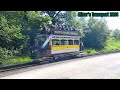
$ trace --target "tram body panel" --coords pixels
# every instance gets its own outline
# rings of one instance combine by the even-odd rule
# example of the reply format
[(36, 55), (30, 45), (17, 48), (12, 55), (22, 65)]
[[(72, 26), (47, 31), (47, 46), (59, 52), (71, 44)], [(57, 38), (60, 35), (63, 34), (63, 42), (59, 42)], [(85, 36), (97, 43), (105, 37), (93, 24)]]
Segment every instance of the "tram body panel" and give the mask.
[(79, 50), (80, 46), (78, 45), (67, 45), (65, 46), (52, 46), (51, 49), (51, 54), (55, 54), (64, 53), (75, 52), (79, 52)]

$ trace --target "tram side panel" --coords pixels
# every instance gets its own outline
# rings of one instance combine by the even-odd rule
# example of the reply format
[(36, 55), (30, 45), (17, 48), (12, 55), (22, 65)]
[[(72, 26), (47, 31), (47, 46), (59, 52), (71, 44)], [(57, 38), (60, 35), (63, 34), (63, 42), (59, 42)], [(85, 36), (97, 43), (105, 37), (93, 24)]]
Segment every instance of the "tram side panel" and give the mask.
[(51, 49), (51, 54), (56, 54), (65, 53), (78, 52), (79, 52), (80, 46), (78, 45), (67, 45), (63, 46), (52, 46)]
[[(53, 36), (52, 41), (55, 39), (60, 41), (60, 44), (61, 45), (53, 45), (52, 43), (51, 48), (51, 54), (58, 54), (71, 53), (77, 53), (75, 54), (79, 53), (80, 49), (80, 40), (79, 42), (80, 37), (78, 36)], [(67, 44), (63, 45), (61, 42), (63, 40), (67, 40)], [(75, 41), (73, 40), (77, 41), (76, 40), (78, 41), (76, 45), (75, 42), (72, 42), (72, 44), (68, 43), (70, 41)]]

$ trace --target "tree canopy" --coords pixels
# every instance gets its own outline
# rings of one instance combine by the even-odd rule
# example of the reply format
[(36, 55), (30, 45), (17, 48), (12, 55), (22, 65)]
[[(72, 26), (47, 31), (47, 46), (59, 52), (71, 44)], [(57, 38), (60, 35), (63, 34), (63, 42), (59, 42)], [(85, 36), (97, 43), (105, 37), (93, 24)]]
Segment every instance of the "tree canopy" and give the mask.
[(110, 34), (110, 30), (109, 30), (107, 25), (105, 19), (98, 20), (93, 18), (90, 18), (89, 21), (88, 25), (90, 25), (87, 27), (90, 27), (86, 30), (89, 30), (85, 33), (85, 37), (83, 39), (85, 46), (85, 47), (97, 49), (101, 49), (105, 47), (106, 44), (108, 39), (109, 39)]
[(15, 50), (20, 51), (25, 48), (28, 43), (29, 42), (31, 37), (34, 37), (38, 31), (39, 28), (44, 24), (46, 24), (46, 26), (51, 19), (49, 16), (41, 16), (43, 15), (34, 11), (1, 11), (0, 14), (0, 46), (1, 48), (5, 48), (9, 50)]
[[(86, 19), (81, 17), (78, 17), (77, 14), (79, 12), (75, 11), (0, 11), (0, 58), (5, 58), (11, 54), (8, 53), (13, 53), (13, 55), (15, 51), (21, 55), (22, 54), (27, 53), (25, 52), (29, 53), (29, 52), (32, 47), (34, 43), (34, 38), (39, 31), (43, 25), (49, 26), (49, 22), (55, 23), (68, 25), (74, 27), (79, 30), (80, 30), (81, 35), (83, 38), (83, 40), (85, 47), (99, 49), (104, 48), (109, 37), (110, 31), (107, 26), (105, 19), (103, 18), (100, 20), (92, 18), (86, 21)], [(117, 39), (120, 39), (120, 33), (117, 29), (114, 33), (114, 37)], [(16, 53), (15, 54), (16, 56)]]

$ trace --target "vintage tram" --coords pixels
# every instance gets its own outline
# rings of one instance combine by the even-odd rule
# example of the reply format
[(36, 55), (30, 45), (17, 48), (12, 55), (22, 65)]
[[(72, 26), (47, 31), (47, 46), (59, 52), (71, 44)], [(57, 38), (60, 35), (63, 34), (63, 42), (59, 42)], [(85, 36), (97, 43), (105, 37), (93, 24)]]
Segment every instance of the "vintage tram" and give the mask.
[(56, 57), (71, 56), (75, 56), (81, 53), (82, 53), (81, 41), (80, 32), (78, 31), (66, 31), (56, 30), (51, 33), (49, 34), (37, 34), (36, 38), (35, 39), (35, 44), (33, 49), (32, 50), (32, 55), (31, 53), (33, 59), (37, 58), (48, 57)]

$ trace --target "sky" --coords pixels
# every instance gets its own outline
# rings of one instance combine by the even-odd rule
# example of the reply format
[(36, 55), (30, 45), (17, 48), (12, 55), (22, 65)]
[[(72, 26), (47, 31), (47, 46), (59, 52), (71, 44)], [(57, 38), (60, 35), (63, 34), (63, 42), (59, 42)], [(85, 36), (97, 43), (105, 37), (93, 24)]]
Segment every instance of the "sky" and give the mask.
[[(120, 29), (120, 16), (118, 17), (112, 17), (106, 18), (108, 26), (109, 26), (109, 28), (114, 30), (115, 29)], [(120, 12), (119, 11), (119, 13), (120, 13)]]
[[(108, 27), (110, 27), (108, 28), (112, 30), (119, 29), (120, 29), (120, 11), (78, 11), (81, 12), (91, 12), (89, 13), (93, 12), (97, 13), (106, 12), (118, 12), (119, 14), (119, 16), (117, 17), (103, 17), (106, 19)], [(98, 19), (99, 19), (99, 18), (98, 17)]]

